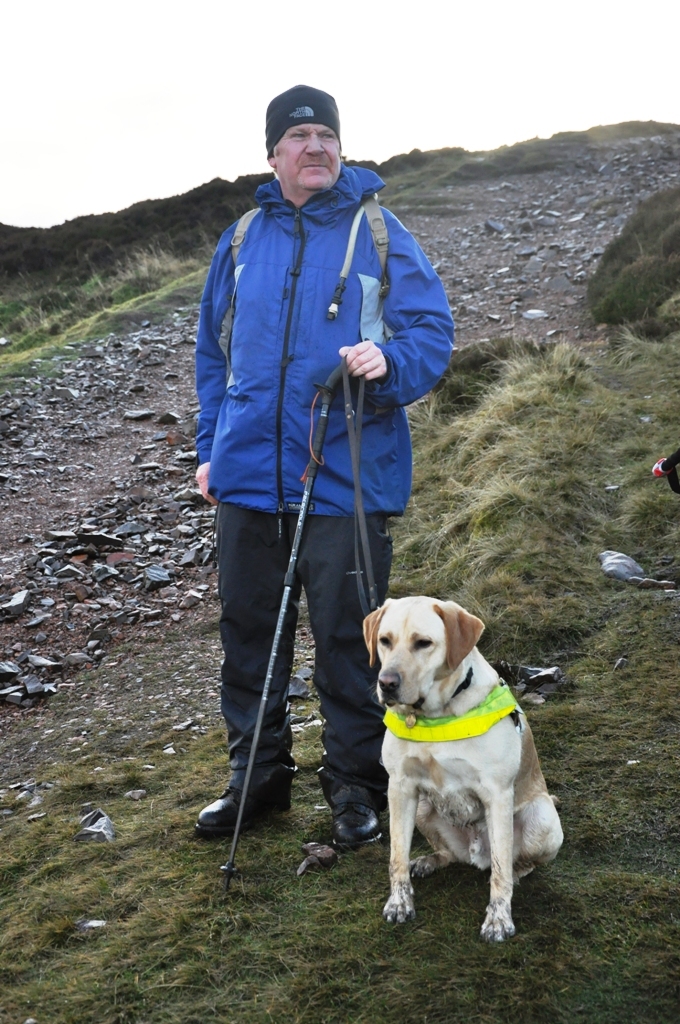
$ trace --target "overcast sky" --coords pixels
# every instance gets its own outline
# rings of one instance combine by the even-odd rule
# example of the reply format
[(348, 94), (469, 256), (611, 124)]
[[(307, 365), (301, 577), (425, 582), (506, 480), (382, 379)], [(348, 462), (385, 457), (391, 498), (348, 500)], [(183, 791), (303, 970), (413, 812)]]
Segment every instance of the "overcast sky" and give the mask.
[(264, 136), (265, 109), (272, 96), (302, 81), (334, 94), (341, 113), (343, 150), (348, 157), (381, 160), (400, 152), (449, 146), (484, 149), (539, 136), (629, 120), (680, 122), (677, 45), (680, 14), (678, 0), (573, 0), (568, 4), (520, 0), (403, 4), (348, 0), (341, 3), (203, 0), (174, 4), (159, 0), (121, 0), (107, 4), (84, 0), (0, 0), (0, 223), (44, 227), (83, 214), (119, 210), (137, 201), (182, 193), (218, 176), (225, 178), (267, 170)]

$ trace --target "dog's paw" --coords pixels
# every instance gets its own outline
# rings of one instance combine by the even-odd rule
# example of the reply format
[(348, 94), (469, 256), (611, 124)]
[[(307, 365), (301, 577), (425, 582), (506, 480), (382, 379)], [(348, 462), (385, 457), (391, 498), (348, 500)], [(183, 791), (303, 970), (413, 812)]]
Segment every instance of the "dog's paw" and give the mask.
[(440, 862), (439, 858), (436, 854), (432, 854), (419, 857), (411, 861), (409, 867), (411, 877), (418, 878), (426, 878), (433, 874), (440, 866)]
[(481, 929), (481, 938), (488, 942), (501, 942), (515, 935), (515, 928), (511, 914), (510, 904), (506, 900), (489, 903), (485, 920)]
[(398, 923), (400, 924), (415, 918), (415, 910), (412, 887), (406, 883), (399, 883), (393, 889), (388, 900), (383, 909), (383, 916), (386, 921), (393, 924)]

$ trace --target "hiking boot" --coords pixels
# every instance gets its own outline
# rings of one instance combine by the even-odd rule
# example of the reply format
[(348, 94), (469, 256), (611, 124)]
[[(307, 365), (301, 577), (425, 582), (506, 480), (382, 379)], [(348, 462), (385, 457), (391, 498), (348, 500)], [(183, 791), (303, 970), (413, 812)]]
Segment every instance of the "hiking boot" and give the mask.
[(333, 817), (332, 828), (332, 845), (338, 849), (349, 850), (380, 839), (381, 833), (378, 814), (387, 806), (386, 792), (374, 786), (363, 785), (358, 782), (347, 782), (336, 775), (331, 769), (324, 765), (318, 772), (319, 779), (324, 795), (332, 810)]
[[(285, 811), (291, 807), (291, 789), (292, 779), (297, 770), (280, 764), (256, 769), (253, 775), (242, 821), (242, 831), (247, 830), (257, 818), (268, 814), (275, 810)], [(195, 835), (202, 838), (219, 838), (233, 835), (241, 802), (242, 792), (240, 786), (229, 785), (220, 797), (201, 811), (195, 826)]]
[(381, 833), (378, 815), (372, 807), (359, 803), (344, 802), (333, 806), (332, 839), (333, 845), (336, 849), (345, 850), (350, 850), (381, 839)]

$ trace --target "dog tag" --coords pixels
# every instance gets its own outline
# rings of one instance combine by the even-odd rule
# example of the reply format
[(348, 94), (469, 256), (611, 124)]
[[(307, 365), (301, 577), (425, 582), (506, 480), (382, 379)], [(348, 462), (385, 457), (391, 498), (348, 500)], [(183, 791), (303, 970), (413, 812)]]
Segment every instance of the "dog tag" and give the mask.
[(415, 727), (416, 723), (416, 718), (415, 714), (411, 713), (411, 714), (407, 715), (405, 721), (407, 728), (411, 729)]

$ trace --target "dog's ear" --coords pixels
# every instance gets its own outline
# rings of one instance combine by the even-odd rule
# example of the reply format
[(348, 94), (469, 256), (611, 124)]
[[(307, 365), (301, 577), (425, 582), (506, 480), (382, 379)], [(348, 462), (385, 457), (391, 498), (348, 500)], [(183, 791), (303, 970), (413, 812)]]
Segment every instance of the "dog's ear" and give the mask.
[(445, 626), (447, 650), (447, 665), (452, 670), (458, 667), (464, 659), (476, 645), (485, 627), (483, 622), (454, 602), (441, 602), (434, 605), (434, 610), (442, 619)]
[(370, 666), (374, 665), (377, 653), (377, 640), (380, 623), (387, 607), (389, 600), (379, 608), (371, 612), (363, 621), (363, 632), (366, 645), (370, 655)]

